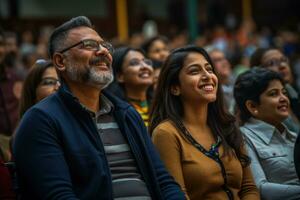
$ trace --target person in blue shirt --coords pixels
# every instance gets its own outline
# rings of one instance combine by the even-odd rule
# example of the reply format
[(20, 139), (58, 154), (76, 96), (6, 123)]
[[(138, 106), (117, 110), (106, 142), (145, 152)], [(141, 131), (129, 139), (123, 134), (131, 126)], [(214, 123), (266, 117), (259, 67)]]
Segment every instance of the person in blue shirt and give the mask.
[(241, 121), (241, 125), (240, 129), (245, 138), (249, 156), (251, 159), (251, 168), (255, 182), (260, 191), (262, 199), (271, 200), (287, 200), (300, 199), (300, 183), (296, 173), (294, 162), (294, 147), (297, 135), (296, 133), (288, 129), (283, 122), (289, 116), (290, 102), (284, 85), (284, 81), (282, 77), (279, 73), (267, 69), (259, 68), (252, 68), (252, 69), (240, 75), (237, 79), (234, 88), (234, 95), (239, 112), (239, 116)]

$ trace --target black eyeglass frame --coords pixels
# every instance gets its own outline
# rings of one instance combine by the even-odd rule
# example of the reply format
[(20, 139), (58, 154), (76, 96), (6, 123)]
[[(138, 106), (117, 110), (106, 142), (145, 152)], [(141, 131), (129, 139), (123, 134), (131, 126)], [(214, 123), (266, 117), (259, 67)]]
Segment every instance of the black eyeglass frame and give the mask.
[[(95, 40), (91, 39), (84, 39), (86, 40), (82, 40), (68, 47), (63, 49), (63, 50), (58, 51), (59, 53), (63, 53), (81, 44), (83, 44), (83, 48), (85, 46), (85, 42), (91, 42), (89, 41), (96, 42), (98, 45), (97, 49), (93, 50), (94, 51), (98, 51), (100, 49), (100, 45), (102, 49), (103, 48), (107, 49), (110, 53), (111, 54), (113, 53), (114, 49), (112, 44), (108, 42), (104, 41), (99, 42)], [(87, 48), (86, 50), (88, 50)]]

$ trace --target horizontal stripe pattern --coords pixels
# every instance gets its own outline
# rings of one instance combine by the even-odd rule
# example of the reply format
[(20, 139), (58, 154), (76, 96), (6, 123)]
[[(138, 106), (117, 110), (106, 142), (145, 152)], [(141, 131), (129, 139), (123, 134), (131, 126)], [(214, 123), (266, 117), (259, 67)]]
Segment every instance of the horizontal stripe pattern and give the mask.
[(130, 104), (131, 104), (140, 115), (144, 122), (146, 127), (148, 127), (149, 123), (149, 108), (147, 100), (143, 101), (136, 100), (132, 99), (129, 99)]
[(113, 122), (109, 122), (111, 123), (97, 123), (97, 129), (118, 129), (119, 128), (117, 123)]
[(106, 155), (110, 169), (112, 178), (114, 199), (123, 200), (147, 200), (151, 199), (149, 192), (145, 183), (142, 178), (140, 173), (138, 170), (136, 162), (127, 141), (122, 134), (112, 114), (110, 106), (111, 106), (107, 99), (101, 99), (101, 105), (100, 110), (95, 116), (94, 120), (100, 136), (103, 143)]

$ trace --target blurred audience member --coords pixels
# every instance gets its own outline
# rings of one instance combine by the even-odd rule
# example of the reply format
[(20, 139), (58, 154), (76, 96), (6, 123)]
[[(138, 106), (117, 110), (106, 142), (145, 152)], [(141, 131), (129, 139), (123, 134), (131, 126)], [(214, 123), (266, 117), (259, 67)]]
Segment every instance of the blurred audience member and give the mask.
[(169, 47), (170, 49), (174, 49), (182, 47), (188, 44), (188, 35), (186, 31), (179, 31), (171, 37), (169, 41)]
[(153, 37), (144, 42), (143, 46), (142, 44), (142, 49), (146, 52), (146, 56), (153, 61), (154, 74), (153, 77), (154, 78), (153, 87), (155, 89), (157, 85), (157, 82), (160, 72), (162, 66), (164, 61), (165, 61), (170, 52), (168, 46), (168, 39), (164, 36), (157, 36)]
[(4, 35), (5, 35), (6, 53), (5, 63), (7, 67), (11, 67), (12, 68), (16, 67), (18, 59), (18, 50), (17, 37), (16, 33), (12, 32), (5, 32)]
[(38, 57), (37, 55), (36, 48), (29, 50), (25, 53), (24, 52), (21, 56), (21, 60), (23, 65), (25, 75), (26, 77), (30, 69), (34, 64)]
[(54, 66), (51, 61), (40, 59), (39, 61), (38, 59), (29, 72), (24, 82), (21, 99), (20, 100), (20, 119), (28, 109), (35, 104), (46, 97), (57, 91), (60, 85), (56, 71)]
[[(144, 40), (144, 37), (142, 33), (138, 32), (134, 33), (133, 33), (130, 38), (129, 41), (129, 46), (133, 48), (140, 48)], [(124, 42), (120, 42), (119, 40), (119, 45), (116, 45), (116, 47), (120, 47), (125, 45)]]
[(251, 159), (251, 166), (256, 184), (260, 191), (262, 199), (271, 200), (283, 200), (300, 199), (300, 184), (296, 172), (294, 164), (293, 152), (297, 134), (287, 129), (283, 122), (289, 115), (289, 108), (290, 104), (287, 96), (287, 92), (284, 86), (285, 82), (278, 73), (267, 69), (253, 68), (250, 70), (240, 75), (237, 79), (234, 89), (234, 96), (239, 109), (240, 118), (242, 123), (241, 130), (245, 136), (248, 149), (248, 154)]
[(20, 51), (21, 55), (25, 54), (29, 52), (35, 51), (34, 38), (33, 34), (31, 30), (26, 30), (22, 32), (21, 39)]
[(142, 48), (145, 52), (147, 57), (151, 59), (152, 60), (163, 62), (165, 61), (170, 52), (169, 53), (168, 43), (168, 39), (164, 36), (156, 36), (149, 39), (143, 43)]
[(20, 95), (20, 80), (14, 72), (12, 68), (7, 67), (5, 63), (6, 49), (5, 38), (3, 32), (0, 31), (0, 117), (0, 146), (4, 154), (4, 159), (5, 161), (9, 160), (10, 155), (9, 152), (9, 140), (17, 125), (18, 121), (18, 115), (19, 101), (18, 99)]
[(243, 138), (235, 124), (234, 116), (230, 115), (224, 108), (222, 92), (212, 62), (204, 49), (194, 46), (188, 46), (177, 49), (171, 53), (162, 69), (151, 112), (151, 118), (149, 130), (160, 155), (170, 173), (180, 185), (185, 194), (187, 199), (195, 200), (206, 199), (243, 199), (256, 200), (260, 198), (252, 177), (249, 165), (250, 161), (244, 150)]
[(234, 81), (230, 62), (228, 60), (225, 55), (221, 50), (217, 49), (211, 49), (213, 50), (209, 51), (209, 55), (214, 65), (216, 73), (218, 77), (219, 82), (222, 87), (226, 105), (228, 110), (232, 113), (233, 113), (234, 109), (233, 87)]
[(289, 62), (289, 60), (280, 50), (276, 49), (271, 49), (273, 48), (268, 49), (258, 48), (251, 57), (250, 62), (250, 66), (253, 67), (255, 66), (269, 69), (277, 72), (281, 74), (283, 79), (285, 83), (284, 85), (288, 95), (290, 102), (291, 106), (290, 117), (285, 120), (285, 123), (291, 131), (297, 132), (300, 130), (300, 126), (299, 122), (300, 118), (300, 100), (298, 92), (294, 89), (294, 81)]
[(47, 48), (49, 38), (51, 33), (52, 33), (53, 29), (53, 27), (51, 26), (42, 26), (38, 37), (37, 40), (36, 50), (37, 58), (42, 59), (47, 59), (48, 55)]
[(6, 53), (5, 64), (5, 65), (13, 70), (17, 76), (24, 80), (27, 74), (27, 72), (23, 65), (20, 54), (19, 50), (17, 34), (14, 32), (5, 32)]
[(146, 58), (142, 50), (129, 47), (122, 47), (115, 50), (113, 54), (113, 61), (112, 66), (114, 71), (115, 81), (109, 88), (115, 95), (129, 102), (139, 113), (142, 117), (144, 121), (146, 126), (148, 126), (149, 115), (148, 114), (151, 98), (151, 87), (153, 83), (153, 72), (152, 61)]

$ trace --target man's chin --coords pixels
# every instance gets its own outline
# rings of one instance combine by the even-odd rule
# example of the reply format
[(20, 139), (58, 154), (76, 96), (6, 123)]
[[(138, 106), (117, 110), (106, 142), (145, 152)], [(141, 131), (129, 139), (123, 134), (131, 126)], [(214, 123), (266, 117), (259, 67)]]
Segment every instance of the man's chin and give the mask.
[(88, 84), (89, 85), (100, 90), (104, 89), (105, 88), (113, 81), (111, 80), (110, 80), (103, 82), (104, 81), (99, 82), (101, 81), (89, 81)]

